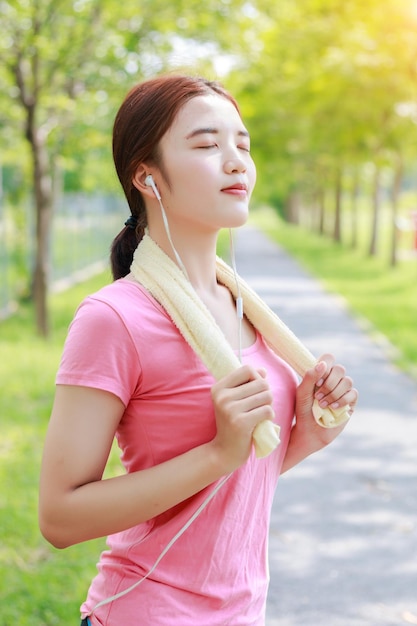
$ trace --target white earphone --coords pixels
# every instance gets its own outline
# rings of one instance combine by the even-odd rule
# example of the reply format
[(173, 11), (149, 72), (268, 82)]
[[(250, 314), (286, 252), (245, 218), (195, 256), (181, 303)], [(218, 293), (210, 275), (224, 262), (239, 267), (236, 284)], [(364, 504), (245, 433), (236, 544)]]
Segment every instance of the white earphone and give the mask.
[(161, 197), (154, 181), (152, 175), (147, 175), (144, 182), (146, 186), (151, 187), (158, 201), (161, 201)]
[(148, 174), (145, 179), (144, 182), (146, 186), (151, 187), (159, 203), (161, 211), (166, 233), (172, 249), (178, 264), (181, 269), (188, 280), (189, 278), (185, 267), (176, 249), (172, 240), (169, 225), (167, 216), (163, 205), (161, 196), (158, 190), (151, 174)]

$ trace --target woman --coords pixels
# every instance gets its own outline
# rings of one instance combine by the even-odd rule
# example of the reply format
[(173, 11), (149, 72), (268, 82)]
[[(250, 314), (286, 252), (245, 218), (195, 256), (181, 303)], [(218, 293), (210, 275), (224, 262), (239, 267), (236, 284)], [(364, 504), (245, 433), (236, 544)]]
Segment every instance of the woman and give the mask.
[[(112, 247), (112, 264), (115, 281), (81, 303), (70, 328), (58, 374), (55, 399), (45, 445), (40, 488), (40, 526), (45, 537), (57, 548), (108, 535), (109, 550), (101, 556), (98, 573), (81, 608), (83, 624), (121, 626), (261, 625), (264, 621), (268, 582), (267, 543), (270, 509), (278, 475), (332, 441), (344, 427), (323, 430), (311, 416), (314, 399), (323, 406), (354, 407), (358, 394), (343, 369), (327, 354), (304, 376), (300, 384), (291, 368), (274, 354), (245, 316), (236, 316), (235, 297), (216, 277), (216, 242), (219, 230), (244, 225), (256, 175), (249, 149), (249, 137), (234, 99), (218, 84), (198, 78), (169, 75), (144, 82), (130, 91), (116, 116), (113, 138), (114, 163), (132, 213)], [(216, 381), (162, 306), (142, 284), (132, 264), (133, 253), (147, 243), (171, 263), (215, 319), (229, 347), (240, 352), (242, 364)], [(258, 459), (253, 452), (252, 437), (257, 424), (279, 422), (281, 443), (268, 457)], [(127, 475), (101, 480), (114, 436), (118, 439)]]

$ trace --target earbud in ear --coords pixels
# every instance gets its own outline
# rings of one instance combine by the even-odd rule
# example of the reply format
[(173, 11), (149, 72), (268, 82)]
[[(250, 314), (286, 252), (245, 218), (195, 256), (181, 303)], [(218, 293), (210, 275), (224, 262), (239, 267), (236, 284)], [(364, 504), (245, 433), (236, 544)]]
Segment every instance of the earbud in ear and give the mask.
[(161, 201), (161, 197), (153, 179), (153, 176), (151, 175), (147, 175), (144, 182), (146, 186), (151, 187), (156, 197), (159, 201)]

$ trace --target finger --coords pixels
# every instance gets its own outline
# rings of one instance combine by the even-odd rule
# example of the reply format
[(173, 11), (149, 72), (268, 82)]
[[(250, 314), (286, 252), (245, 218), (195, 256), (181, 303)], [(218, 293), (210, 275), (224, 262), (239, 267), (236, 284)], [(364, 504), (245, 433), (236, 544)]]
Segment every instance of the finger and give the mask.
[(230, 399), (236, 401), (242, 400), (262, 394), (266, 394), (266, 397), (271, 397), (270, 388), (266, 380), (261, 378), (257, 378), (256, 380), (253, 380), (228, 390)]
[(358, 393), (356, 389), (352, 388), (336, 401), (329, 404), (330, 409), (337, 409), (337, 408), (349, 405), (350, 409), (350, 414), (352, 414), (355, 408), (358, 398)]
[(318, 387), (320, 387), (324, 382), (327, 378), (330, 372), (335, 360), (332, 354), (324, 354), (319, 358), (317, 366), (318, 364), (323, 363), (325, 367), (325, 369), (323, 372), (321, 377), (317, 380), (316, 385)]
[(355, 409), (358, 399), (358, 392), (356, 388), (353, 388), (348, 392), (339, 400), (339, 404), (340, 406), (344, 406), (349, 405), (350, 409), (350, 414), (351, 412), (352, 414)]
[(240, 400), (237, 408), (241, 414), (247, 414), (259, 408), (264, 407), (270, 407), (270, 410), (268, 409), (269, 418), (273, 417), (273, 413), (272, 406), (273, 398), (271, 393), (269, 390), (265, 390), (265, 391), (258, 393), (250, 395)]
[(301, 385), (309, 395), (316, 388), (319, 381), (323, 382), (323, 378), (326, 374), (327, 368), (327, 363), (323, 361), (319, 361), (314, 368), (307, 370), (302, 380)]
[(234, 370), (229, 374), (222, 378), (213, 385), (212, 389), (216, 390), (224, 388), (232, 388), (237, 387), (246, 383), (252, 380), (260, 379), (260, 376), (255, 368), (251, 367), (248, 365), (244, 365)]
[(326, 394), (323, 392), (324, 387), (321, 387), (320, 392), (316, 393), (316, 398), (319, 402), (320, 406), (324, 407), (332, 403), (340, 401), (345, 394), (351, 390), (353, 386), (353, 382), (351, 378), (346, 376), (342, 378), (330, 392)]
[(261, 422), (266, 420), (273, 421), (275, 417), (275, 413), (270, 405), (264, 405), (253, 409), (250, 413), (250, 419), (252, 426), (252, 430)]
[(317, 390), (314, 396), (318, 399), (332, 392), (340, 383), (345, 377), (346, 370), (342, 365), (336, 364), (338, 365), (333, 365), (329, 372), (325, 376), (324, 375), (322, 381), (316, 384)]

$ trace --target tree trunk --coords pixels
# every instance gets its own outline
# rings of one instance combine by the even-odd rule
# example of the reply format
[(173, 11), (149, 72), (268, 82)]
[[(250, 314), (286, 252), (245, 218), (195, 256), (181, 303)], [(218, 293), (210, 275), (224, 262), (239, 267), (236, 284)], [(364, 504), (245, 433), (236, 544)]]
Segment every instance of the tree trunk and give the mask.
[(36, 249), (33, 282), (34, 297), (36, 316), (36, 325), (38, 333), (45, 337), (49, 335), (49, 319), (47, 303), (49, 279), (49, 252), (50, 228), (52, 213), (52, 186), (51, 177), (47, 167), (47, 154), (44, 146), (37, 146), (38, 153), (34, 159), (35, 165), (35, 178), (34, 182), (36, 206)]
[(359, 172), (357, 167), (354, 170), (352, 187), (351, 192), (351, 248), (356, 249), (358, 245), (358, 210), (359, 188)]
[(390, 264), (392, 267), (396, 266), (398, 260), (397, 255), (398, 233), (398, 203), (403, 176), (404, 168), (402, 159), (400, 155), (398, 155), (397, 165), (395, 170), (391, 193), (391, 245)]
[(381, 171), (378, 165), (375, 165), (374, 179), (373, 183), (372, 198), (372, 211), (371, 234), (369, 248), (368, 252), (369, 256), (375, 256), (377, 251), (378, 228), (379, 226), (380, 200), (380, 189)]
[(323, 235), (325, 230), (325, 191), (322, 187), (318, 192), (318, 231), (320, 235)]
[(33, 120), (29, 115), (27, 137), (31, 146), (33, 162), (33, 179), (36, 220), (36, 246), (32, 280), (33, 296), (35, 306), (36, 322), (36, 327), (39, 334), (45, 337), (49, 335), (49, 319), (47, 303), (49, 276), (49, 244), (53, 199), (53, 188), (47, 149), (41, 134), (38, 129), (34, 128)]
[(341, 228), (342, 194), (342, 175), (339, 169), (336, 174), (335, 189), (335, 214), (333, 234), (333, 240), (337, 242), (341, 242)]
[(287, 221), (292, 224), (299, 225), (300, 211), (300, 194), (296, 191), (291, 191), (288, 196), (286, 201), (285, 208), (285, 212)]
[[(22, 50), (17, 50), (16, 59), (11, 68), (14, 73), (22, 105), (26, 114), (25, 127), (25, 135), (30, 146), (32, 157), (32, 169), (36, 223), (36, 245), (32, 279), (32, 292), (35, 305), (36, 327), (39, 334), (45, 337), (49, 334), (49, 324), (47, 304), (49, 264), (49, 239), (53, 200), (53, 192), (51, 170), (51, 166), (48, 155), (46, 131), (39, 127), (37, 117), (37, 110), (39, 106), (40, 98), (39, 67), (39, 50), (35, 47), (29, 65), (25, 65)], [(35, 11), (33, 25), (33, 39), (36, 40), (40, 30), (41, 24)]]

